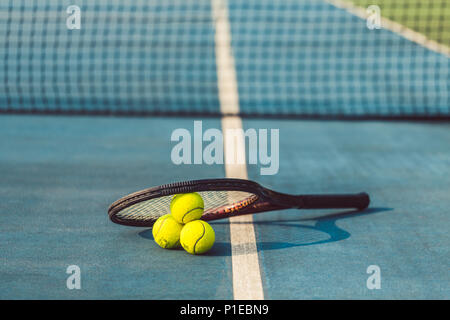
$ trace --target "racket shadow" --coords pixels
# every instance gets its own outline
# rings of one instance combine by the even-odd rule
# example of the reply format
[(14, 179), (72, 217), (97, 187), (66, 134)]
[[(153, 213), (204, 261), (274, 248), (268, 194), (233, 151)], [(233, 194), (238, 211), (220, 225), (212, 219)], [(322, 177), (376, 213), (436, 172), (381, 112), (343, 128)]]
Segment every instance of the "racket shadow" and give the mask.
[[(336, 213), (310, 218), (291, 219), (279, 221), (253, 221), (253, 224), (258, 226), (259, 233), (265, 234), (265, 228), (273, 228), (273, 226), (278, 226), (283, 227), (284, 232), (288, 228), (295, 228), (300, 230), (295, 233), (295, 242), (289, 241), (257, 241), (257, 250), (260, 251), (284, 249), (294, 247), (308, 246), (340, 241), (350, 238), (351, 233), (337, 226), (336, 223), (339, 220), (393, 210), (392, 208), (371, 208), (361, 211), (348, 211)], [(245, 244), (234, 246), (232, 251), (237, 255), (246, 253)], [(315, 221), (314, 225), (303, 224), (300, 222), (306, 222), (308, 221)], [(248, 223), (246, 222), (231, 222), (232, 223)], [(219, 222), (221, 224), (230, 222)], [(288, 234), (292, 237), (292, 233)], [(282, 233), (279, 237), (283, 237)]]

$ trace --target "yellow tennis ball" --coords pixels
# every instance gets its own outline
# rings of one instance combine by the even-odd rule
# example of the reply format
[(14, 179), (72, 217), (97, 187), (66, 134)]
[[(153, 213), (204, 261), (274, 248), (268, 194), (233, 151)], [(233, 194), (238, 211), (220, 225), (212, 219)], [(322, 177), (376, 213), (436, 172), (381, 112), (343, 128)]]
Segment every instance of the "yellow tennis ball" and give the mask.
[(180, 235), (180, 241), (183, 248), (188, 252), (192, 254), (202, 254), (206, 252), (211, 249), (215, 241), (215, 233), (213, 229), (207, 222), (200, 220), (196, 220), (186, 224), (183, 228)]
[(155, 241), (160, 247), (168, 249), (171, 248), (175, 248), (180, 247), (180, 235), (183, 225), (177, 222), (170, 214), (166, 214), (157, 219), (153, 226), (152, 231), (153, 236)]
[(170, 205), (171, 213), (174, 219), (175, 219), (180, 223), (184, 224), (194, 220), (200, 219), (203, 213), (204, 209), (204, 203), (202, 197), (197, 193), (188, 193), (184, 194), (179, 194), (174, 197)]
[(174, 201), (176, 197), (177, 197), (181, 194), (175, 194), (177, 195), (173, 195), (170, 205), (170, 211), (172, 211), (172, 207), (175, 201)]

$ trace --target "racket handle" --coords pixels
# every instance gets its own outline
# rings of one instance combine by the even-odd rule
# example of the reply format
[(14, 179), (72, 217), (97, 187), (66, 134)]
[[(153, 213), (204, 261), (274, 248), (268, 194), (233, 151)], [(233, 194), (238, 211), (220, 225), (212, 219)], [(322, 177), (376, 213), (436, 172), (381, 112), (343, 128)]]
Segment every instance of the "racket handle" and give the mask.
[(365, 193), (358, 193), (360, 194), (346, 195), (307, 195), (301, 196), (302, 206), (301, 208), (308, 209), (328, 209), (349, 208), (353, 208), (361, 210), (367, 208), (370, 202), (369, 194)]

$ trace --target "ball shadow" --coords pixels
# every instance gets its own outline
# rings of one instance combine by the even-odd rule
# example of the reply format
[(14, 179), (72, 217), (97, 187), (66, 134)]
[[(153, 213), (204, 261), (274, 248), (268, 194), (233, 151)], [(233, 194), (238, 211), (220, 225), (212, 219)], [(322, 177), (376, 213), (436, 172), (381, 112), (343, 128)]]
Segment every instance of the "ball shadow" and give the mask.
[[(231, 247), (229, 242), (215, 242), (212, 248), (206, 253), (200, 256), (231, 256)], [(148, 229), (138, 233), (138, 235), (142, 237), (143, 238), (154, 241), (154, 239), (152, 233), (152, 229)], [(182, 248), (179, 250), (183, 250)]]
[[(281, 226), (285, 228), (295, 228), (299, 230), (298, 235), (295, 242), (272, 241), (264, 242), (257, 242), (257, 251), (277, 250), (295, 247), (308, 246), (340, 241), (347, 239), (352, 236), (350, 232), (337, 226), (336, 223), (339, 220), (394, 210), (391, 208), (370, 208), (362, 211), (347, 211), (324, 215), (319, 217), (290, 219), (279, 221), (253, 221), (253, 225), (264, 227)], [(216, 242), (210, 251), (202, 255), (206, 257), (217, 256), (231, 256), (233, 251), (235, 255), (244, 254), (248, 253), (248, 244), (239, 244), (232, 247), (230, 242)], [(139, 232), (139, 236), (148, 239), (153, 240), (152, 231), (150, 229)], [(215, 221), (211, 224), (247, 223), (245, 222)], [(314, 225), (305, 224), (306, 221), (315, 221)]]

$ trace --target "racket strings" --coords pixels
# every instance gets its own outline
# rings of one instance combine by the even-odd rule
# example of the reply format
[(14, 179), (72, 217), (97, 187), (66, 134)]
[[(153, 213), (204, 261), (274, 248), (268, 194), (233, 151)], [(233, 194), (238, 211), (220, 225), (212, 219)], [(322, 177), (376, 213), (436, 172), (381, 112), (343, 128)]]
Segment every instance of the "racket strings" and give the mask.
[[(237, 191), (201, 191), (203, 192), (198, 192), (204, 201), (204, 213), (221, 212), (226, 212), (245, 207), (255, 202), (258, 198), (255, 194), (247, 192)], [(169, 195), (146, 200), (132, 205), (123, 209), (116, 214), (117, 217), (123, 220), (144, 221), (150, 221), (158, 219), (161, 216), (170, 213), (170, 203), (174, 195)]]

